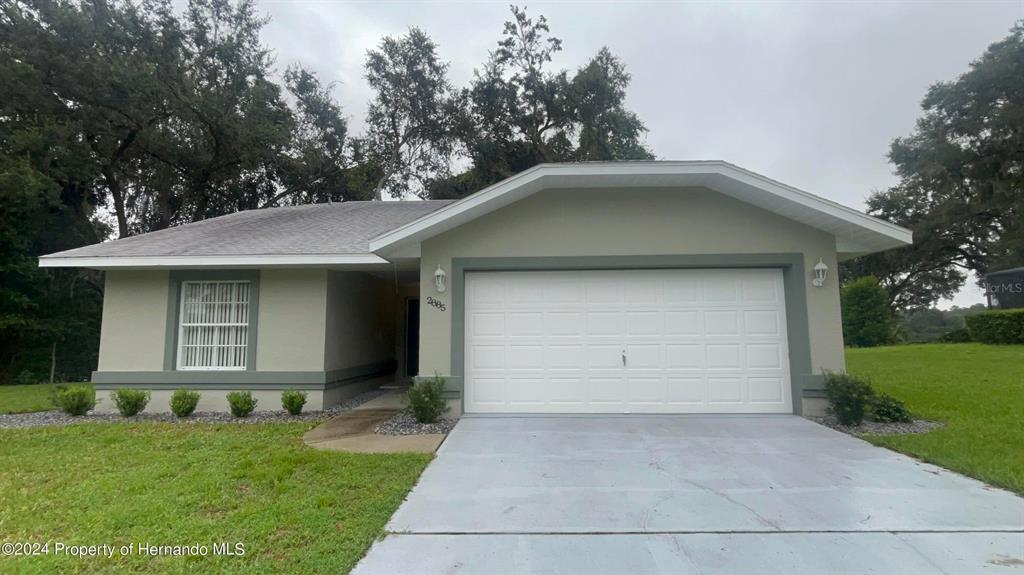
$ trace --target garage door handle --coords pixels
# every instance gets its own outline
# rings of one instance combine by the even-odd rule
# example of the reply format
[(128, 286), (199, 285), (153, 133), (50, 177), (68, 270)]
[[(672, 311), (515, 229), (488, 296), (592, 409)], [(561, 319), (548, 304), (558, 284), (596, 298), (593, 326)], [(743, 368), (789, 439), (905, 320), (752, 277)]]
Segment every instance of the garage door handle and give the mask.
[(627, 365), (627, 360), (625, 352), (625, 350), (624, 349), (621, 356), (622, 360), (622, 365), (625, 366)]

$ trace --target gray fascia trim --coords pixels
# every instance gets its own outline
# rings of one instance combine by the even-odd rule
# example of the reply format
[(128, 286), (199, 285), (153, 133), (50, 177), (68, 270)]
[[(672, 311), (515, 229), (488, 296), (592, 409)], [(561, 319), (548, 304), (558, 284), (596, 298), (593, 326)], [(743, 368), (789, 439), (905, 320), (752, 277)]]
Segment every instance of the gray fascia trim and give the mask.
[(259, 293), (260, 274), (259, 270), (246, 270), (221, 269), (217, 270), (170, 270), (169, 275), (167, 317), (166, 321), (164, 371), (174, 371), (176, 367), (179, 310), (181, 295), (181, 285), (183, 281), (208, 281), (249, 280), (250, 284), (248, 339), (246, 371), (256, 371), (259, 304)]
[(465, 273), (477, 271), (539, 271), (572, 270), (759, 268), (774, 268), (783, 270), (790, 367), (791, 392), (794, 414), (802, 414), (801, 398), (805, 375), (811, 374), (811, 367), (806, 286), (808, 279), (805, 272), (803, 253), (774, 253), (769, 254), (701, 254), (614, 256), (572, 256), (481, 258), (453, 258), (450, 284), (452, 312), (450, 376), (460, 396), (464, 396), (464, 360), (465, 314), (464, 305)]
[(97, 389), (109, 389), (127, 387), (141, 387), (149, 389), (176, 389), (182, 387), (201, 389), (231, 389), (266, 390), (283, 389), (324, 390), (344, 386), (374, 376), (388, 373), (394, 369), (394, 361), (384, 361), (331, 371), (252, 371), (248, 370), (226, 371), (202, 371), (180, 370), (158, 371), (94, 371), (91, 379)]

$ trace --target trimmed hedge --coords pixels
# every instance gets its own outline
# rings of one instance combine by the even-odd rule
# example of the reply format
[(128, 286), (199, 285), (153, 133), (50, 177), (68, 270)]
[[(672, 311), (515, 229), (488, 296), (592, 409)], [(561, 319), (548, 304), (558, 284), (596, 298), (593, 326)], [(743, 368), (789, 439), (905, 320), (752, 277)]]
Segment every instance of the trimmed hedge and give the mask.
[(966, 316), (965, 320), (968, 331), (972, 340), (988, 344), (1024, 344), (1024, 309), (986, 311)]

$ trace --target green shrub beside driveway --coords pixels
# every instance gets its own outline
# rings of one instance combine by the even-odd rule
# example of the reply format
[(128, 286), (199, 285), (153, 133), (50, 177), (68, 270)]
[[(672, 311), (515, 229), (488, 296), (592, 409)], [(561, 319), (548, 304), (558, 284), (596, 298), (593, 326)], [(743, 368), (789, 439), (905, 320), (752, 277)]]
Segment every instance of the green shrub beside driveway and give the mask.
[(1024, 346), (992, 346), (974, 343), (958, 344), (931, 344), (852, 349), (846, 350), (847, 368), (850, 373), (869, 378), (877, 391), (888, 393), (904, 401), (915, 417), (945, 422), (945, 427), (925, 434), (893, 436), (866, 436), (870, 441), (1005, 488), (1024, 494)]

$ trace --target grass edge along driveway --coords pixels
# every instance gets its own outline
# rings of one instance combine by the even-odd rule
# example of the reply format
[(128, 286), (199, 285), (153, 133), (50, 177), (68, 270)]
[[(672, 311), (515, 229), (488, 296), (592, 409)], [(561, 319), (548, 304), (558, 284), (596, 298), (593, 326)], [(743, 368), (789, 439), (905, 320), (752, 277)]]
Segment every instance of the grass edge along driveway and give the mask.
[(363, 556), (433, 456), (421, 454), (351, 454), (316, 450), (302, 444), (301, 437), (314, 423), (272, 424), (93, 424), (0, 431), (0, 542), (59, 542), (84, 545), (124, 544), (183, 545), (224, 543), (244, 545), (244, 556), (75, 558), (66, 556), (0, 557), (0, 573), (199, 573), (347, 573)]
[(990, 484), (1024, 494), (1024, 346), (997, 346), (970, 343), (966, 344), (927, 344), (846, 350), (847, 369), (851, 373), (868, 378), (877, 391), (888, 393), (904, 401), (916, 417), (945, 422), (945, 427), (922, 435), (887, 435), (863, 436), (869, 441), (981, 480)]

